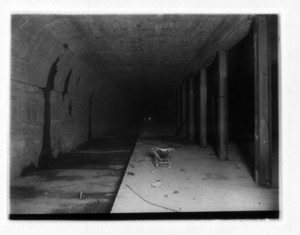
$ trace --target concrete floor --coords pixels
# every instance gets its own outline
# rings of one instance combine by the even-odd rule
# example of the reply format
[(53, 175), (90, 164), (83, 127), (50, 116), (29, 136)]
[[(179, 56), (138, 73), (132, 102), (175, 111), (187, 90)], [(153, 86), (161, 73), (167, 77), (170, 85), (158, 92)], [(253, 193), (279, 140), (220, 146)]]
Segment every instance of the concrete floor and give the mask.
[[(195, 143), (189, 141), (185, 138), (175, 137), (173, 132), (163, 126), (156, 126), (147, 121), (138, 139), (138, 131), (121, 131), (112, 133), (92, 142), (87, 146), (67, 154), (62, 155), (53, 163), (53, 169), (44, 171), (32, 171), (12, 181), (10, 192), (10, 214), (72, 214), (89, 213), (176, 212), (257, 211), (279, 210), (279, 197), (278, 188), (271, 188), (259, 187), (254, 183), (249, 163), (245, 149), (235, 143), (229, 143), (229, 161), (218, 161), (211, 146), (202, 149)], [(154, 168), (154, 156), (151, 150), (153, 146), (162, 148), (172, 147), (176, 150), (172, 153), (171, 168)], [(158, 181), (162, 184), (157, 187), (150, 186)]]
[[(237, 211), (258, 211), (279, 210), (279, 197), (278, 188), (268, 188), (257, 186), (252, 179), (249, 162), (244, 159), (245, 155), (239, 145), (230, 142), (229, 149), (229, 161), (218, 161), (212, 147), (201, 148), (183, 138), (172, 137), (171, 131), (168, 138), (168, 131), (161, 128), (153, 129), (153, 126), (148, 124), (140, 136), (126, 171), (131, 173), (125, 174), (119, 191), (112, 209), (112, 213), (128, 213), (135, 212), (139, 213), (150, 212), (194, 212)], [(176, 150), (172, 153), (171, 168), (155, 168), (151, 148), (155, 146), (163, 148), (168, 147), (172, 147)], [(157, 181), (161, 182), (161, 186), (157, 187), (150, 186)]]
[(92, 213), (109, 213), (112, 206), (126, 167), (135, 145), (138, 134), (138, 131), (121, 131), (112, 133), (92, 142), (87, 146), (67, 154), (63, 154), (55, 161), (51, 170), (37, 171), (29, 171), (24, 176), (16, 178), (11, 182), (10, 193), (10, 214), (47, 214)]

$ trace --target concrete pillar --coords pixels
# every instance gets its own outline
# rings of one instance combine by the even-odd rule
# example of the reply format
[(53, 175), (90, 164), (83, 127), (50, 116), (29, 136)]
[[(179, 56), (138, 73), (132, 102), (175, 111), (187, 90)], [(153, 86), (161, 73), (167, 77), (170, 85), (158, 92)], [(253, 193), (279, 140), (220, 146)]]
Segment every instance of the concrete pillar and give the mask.
[(173, 129), (175, 133), (176, 131), (176, 98), (175, 91), (173, 91), (172, 94), (172, 119)]
[(181, 131), (181, 101), (180, 103), (181, 99), (181, 87), (180, 87), (176, 89), (177, 91), (177, 114), (176, 112), (177, 120), (177, 133), (178, 135)]
[(182, 132), (183, 136), (187, 136), (188, 130), (188, 124), (187, 107), (187, 87), (186, 83), (183, 83), (181, 87), (182, 89), (182, 98), (181, 103), (182, 107), (181, 112), (182, 110), (182, 122), (181, 124), (182, 128)]
[(267, 16), (256, 16), (254, 20), (254, 53), (255, 75), (255, 180), (258, 185), (271, 185), (272, 173), (271, 146), (271, 112), (271, 78), (270, 69), (271, 65), (269, 35), (268, 20)]
[(207, 124), (206, 120), (207, 114), (207, 73), (206, 68), (201, 68), (200, 73), (200, 80), (199, 85), (200, 83), (199, 92), (200, 105), (199, 110), (199, 119), (200, 117), (199, 124), (199, 143), (200, 147), (206, 147), (207, 143)]
[(194, 86), (194, 77), (190, 77), (189, 82), (189, 120), (188, 124), (189, 130), (189, 140), (191, 140), (191, 141), (195, 139), (195, 118), (194, 101), (195, 97)]
[(228, 160), (228, 99), (227, 95), (228, 75), (228, 61), (227, 52), (225, 51), (220, 51), (218, 54), (219, 63), (218, 84), (218, 144), (217, 148), (218, 158), (221, 160)]

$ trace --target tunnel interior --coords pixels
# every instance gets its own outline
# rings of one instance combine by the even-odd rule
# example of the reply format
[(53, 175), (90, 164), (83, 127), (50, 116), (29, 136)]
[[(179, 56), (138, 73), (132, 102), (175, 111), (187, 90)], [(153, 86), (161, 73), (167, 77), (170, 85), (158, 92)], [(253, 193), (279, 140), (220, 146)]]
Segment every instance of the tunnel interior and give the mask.
[[(10, 175), (12, 182), (19, 177), (32, 171), (36, 171), (56, 169), (101, 169), (101, 163), (94, 159), (93, 153), (83, 152), (87, 149), (106, 151), (113, 147), (115, 151), (114, 156), (107, 157), (107, 161), (119, 162), (118, 151), (126, 153), (126, 161), (120, 160), (119, 164), (127, 165), (139, 135), (158, 139), (176, 137), (183, 139), (187, 145), (201, 141), (201, 101), (200, 80), (202, 68), (207, 68), (207, 145), (212, 147), (214, 154), (218, 156), (218, 96), (218, 79), (220, 72), (220, 51), (227, 51), (228, 63), (228, 141), (236, 143), (242, 151), (253, 181), (255, 177), (255, 158), (254, 154), (255, 130), (255, 68), (253, 15), (17, 15), (11, 15), (11, 132)], [(278, 103), (278, 15), (269, 15), (268, 19), (270, 39), (272, 114), (272, 146), (275, 164), (278, 168)], [(273, 177), (273, 185), (278, 186), (278, 169)], [(71, 154), (77, 150), (86, 155), (76, 158)], [(193, 104), (190, 103), (191, 87), (195, 87)], [(194, 138), (187, 142), (190, 132), (194, 132)], [(120, 177), (124, 177), (124, 172), (119, 172)], [(92, 210), (90, 205), (85, 211)]]

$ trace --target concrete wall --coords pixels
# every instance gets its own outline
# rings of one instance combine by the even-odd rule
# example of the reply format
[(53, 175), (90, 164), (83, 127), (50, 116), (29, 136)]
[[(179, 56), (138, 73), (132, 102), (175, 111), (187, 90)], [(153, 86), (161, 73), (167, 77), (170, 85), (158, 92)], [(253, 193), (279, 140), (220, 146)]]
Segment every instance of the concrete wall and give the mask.
[(68, 40), (62, 42), (63, 35), (58, 36), (51, 30), (57, 30), (58, 23), (54, 29), (51, 17), (36, 22), (26, 16), (12, 16), (11, 77), (11, 161), (11, 177), (19, 176), (28, 166), (38, 167), (43, 159), (43, 155), (50, 156), (49, 164), (61, 152), (67, 152), (88, 141), (89, 135), (93, 138), (97, 138), (110, 131), (123, 125), (131, 118), (126, 115), (130, 101), (124, 93), (111, 82), (100, 82), (105, 78), (97, 73), (89, 65), (88, 61), (83, 61), (81, 56), (74, 52), (81, 45), (76, 45), (71, 48)]
[[(49, 90), (50, 113), (49, 115), (50, 121), (50, 130), (52, 153), (54, 158), (61, 152), (69, 151), (87, 140), (88, 120), (87, 112), (88, 104), (88, 95), (86, 83), (88, 71), (87, 66), (76, 57), (76, 55), (69, 51), (64, 49), (59, 41), (46, 32), (42, 33), (43, 36), (35, 37), (26, 30), (21, 30), (14, 34), (12, 38), (12, 63), (11, 86), (11, 174), (12, 177), (19, 175), (29, 164), (37, 167), (43, 143), (45, 115), (45, 91), (53, 64), (56, 60), (56, 73), (53, 78), (54, 82), (54, 87)], [(28, 44), (28, 36), (33, 38)], [(70, 80), (66, 83), (66, 79)], [(77, 80), (81, 77), (80, 81)]]
[[(229, 129), (230, 139), (235, 140), (239, 140), (254, 141), (254, 52), (253, 29), (252, 27), (248, 35), (230, 50), (229, 51), (229, 82), (228, 86), (229, 92)], [(277, 16), (275, 15), (269, 17), (270, 35), (270, 46), (271, 52), (270, 54), (271, 62), (272, 108), (272, 113), (273, 135), (278, 136), (278, 29)]]
[(207, 69), (207, 137), (209, 142), (216, 147), (217, 135), (217, 106), (218, 102), (217, 98), (218, 84), (218, 65), (217, 56), (216, 56), (214, 61)]
[(23, 169), (31, 164), (37, 165), (39, 155), (42, 147), (43, 125), (44, 99), (42, 91), (37, 87), (12, 81), (11, 86), (11, 155), (10, 161), (11, 167), (11, 175), (16, 176), (20, 174)]
[(229, 119), (229, 139), (235, 141), (254, 141), (254, 51), (253, 30), (252, 28), (247, 36), (229, 51), (228, 85)]

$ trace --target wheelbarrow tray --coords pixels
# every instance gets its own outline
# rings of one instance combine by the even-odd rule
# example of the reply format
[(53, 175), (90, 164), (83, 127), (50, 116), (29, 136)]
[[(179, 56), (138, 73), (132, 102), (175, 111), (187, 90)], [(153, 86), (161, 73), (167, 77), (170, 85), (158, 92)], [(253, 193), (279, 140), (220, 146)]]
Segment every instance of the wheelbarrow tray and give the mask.
[(166, 167), (170, 168), (171, 164), (171, 151), (175, 150), (172, 148), (161, 148), (153, 147), (152, 150), (154, 154), (155, 158), (155, 167)]

